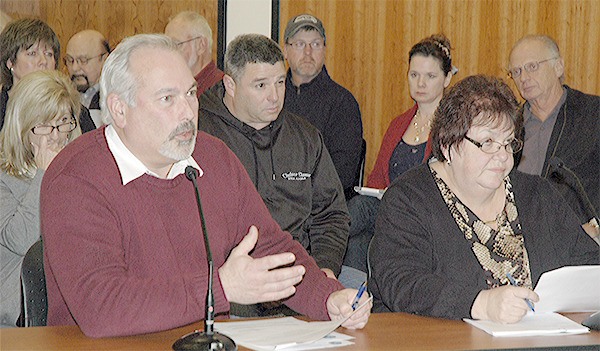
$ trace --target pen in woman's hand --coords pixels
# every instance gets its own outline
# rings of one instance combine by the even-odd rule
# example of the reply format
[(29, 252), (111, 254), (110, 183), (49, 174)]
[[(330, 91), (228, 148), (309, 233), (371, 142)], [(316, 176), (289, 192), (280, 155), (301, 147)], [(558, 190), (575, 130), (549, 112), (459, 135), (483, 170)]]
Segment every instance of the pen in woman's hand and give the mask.
[[(512, 286), (518, 286), (516, 282), (510, 273), (507, 273), (506, 275), (509, 281)], [(529, 299), (526, 298), (524, 299), (530, 309), (534, 312), (535, 312), (535, 310), (533, 304)]]
[(354, 309), (355, 311), (358, 306), (358, 303), (360, 299), (364, 293), (367, 287), (367, 281), (364, 281), (361, 285), (353, 301), (352, 306), (353, 311)]

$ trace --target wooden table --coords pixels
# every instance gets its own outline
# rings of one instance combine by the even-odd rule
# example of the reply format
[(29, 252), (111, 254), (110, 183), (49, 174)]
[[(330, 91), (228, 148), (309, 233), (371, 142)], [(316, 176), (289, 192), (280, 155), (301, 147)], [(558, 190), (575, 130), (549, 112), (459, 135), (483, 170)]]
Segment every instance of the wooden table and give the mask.
[[(587, 350), (600, 350), (600, 331), (593, 331), (587, 334), (575, 335), (535, 337), (501, 338), (493, 337), (482, 331), (463, 322), (416, 316), (402, 313), (390, 313), (386, 314), (373, 314), (366, 328), (362, 330), (354, 331), (341, 328), (337, 331), (354, 336), (355, 345), (332, 349), (341, 351), (358, 350), (462, 350), (539, 348), (544, 350), (566, 347), (570, 350), (575, 349), (579, 346)], [(170, 350), (172, 343), (180, 337), (202, 324), (196, 324), (163, 332), (129, 337), (94, 339), (84, 336), (77, 326), (58, 327), (43, 327), (0, 329), (0, 347), (1, 351), (19, 350)], [(566, 316), (580, 323), (590, 313), (566, 314)]]

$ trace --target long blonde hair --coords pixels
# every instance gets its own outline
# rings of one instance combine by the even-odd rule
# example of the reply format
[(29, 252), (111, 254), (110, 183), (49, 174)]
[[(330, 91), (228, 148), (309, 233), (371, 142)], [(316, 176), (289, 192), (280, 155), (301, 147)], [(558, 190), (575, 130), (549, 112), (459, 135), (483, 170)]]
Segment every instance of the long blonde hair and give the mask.
[(10, 175), (20, 178), (30, 178), (34, 176), (37, 169), (30, 139), (30, 130), (38, 124), (47, 124), (61, 114), (71, 114), (77, 122), (77, 128), (68, 134), (68, 142), (82, 134), (79, 126), (80, 96), (67, 76), (55, 70), (45, 70), (28, 74), (13, 87), (7, 106), (4, 126), (0, 134), (0, 169)]

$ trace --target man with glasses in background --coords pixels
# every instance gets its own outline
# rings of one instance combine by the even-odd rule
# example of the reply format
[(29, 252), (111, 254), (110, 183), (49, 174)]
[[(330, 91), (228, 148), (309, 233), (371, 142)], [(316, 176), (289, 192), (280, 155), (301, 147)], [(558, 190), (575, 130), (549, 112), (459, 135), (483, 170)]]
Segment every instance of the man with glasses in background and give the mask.
[(513, 47), (510, 53), (508, 71), (525, 102), (522, 108), (524, 122), (523, 151), (517, 155), (515, 162), (518, 170), (526, 173), (539, 175), (551, 181), (578, 215), (587, 233), (598, 240), (599, 229), (596, 220), (600, 206), (600, 96), (584, 94), (564, 84), (564, 63), (556, 43), (552, 38), (544, 35), (529, 35), (520, 39)]
[(64, 62), (68, 70), (71, 79), (80, 93), (82, 105), (89, 109), (94, 124), (98, 127), (102, 125), (99, 101), (100, 102), (99, 81), (103, 65), (111, 50), (108, 42), (102, 34), (95, 30), (86, 29), (75, 34), (68, 42)]
[(212, 31), (206, 19), (199, 14), (191, 11), (184, 11), (171, 18), (165, 28), (165, 34), (173, 39), (177, 44), (198, 84), (198, 96), (221, 80), (224, 74), (216, 65), (212, 58)]
[(285, 30), (283, 52), (289, 66), (286, 79), (286, 93), (284, 105), (284, 109), (305, 118), (323, 134), (325, 144), (332, 158), (335, 167), (342, 184), (347, 199), (356, 194), (353, 189), (361, 160), (362, 137), (363, 133), (361, 115), (358, 104), (352, 93), (331, 79), (324, 64), (326, 55), (326, 38), (323, 23), (317, 18), (308, 14), (301, 14), (290, 20)]

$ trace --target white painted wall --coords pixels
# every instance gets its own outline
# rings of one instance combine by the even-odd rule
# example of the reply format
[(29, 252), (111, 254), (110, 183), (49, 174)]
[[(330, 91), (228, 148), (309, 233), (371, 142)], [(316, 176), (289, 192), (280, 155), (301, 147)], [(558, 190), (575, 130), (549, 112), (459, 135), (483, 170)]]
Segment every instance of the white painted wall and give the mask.
[(258, 33), (270, 37), (271, 33), (271, 20), (272, 4), (271, 0), (227, 0), (226, 39), (227, 44), (239, 34), (252, 33)]

